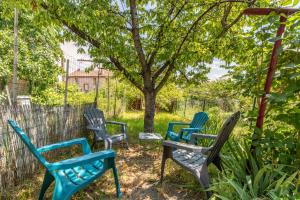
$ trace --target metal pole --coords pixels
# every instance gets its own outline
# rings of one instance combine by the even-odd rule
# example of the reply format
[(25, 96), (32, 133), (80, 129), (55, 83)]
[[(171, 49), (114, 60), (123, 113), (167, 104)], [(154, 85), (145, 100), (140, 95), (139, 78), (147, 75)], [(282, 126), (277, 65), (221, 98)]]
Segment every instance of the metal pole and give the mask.
[(98, 68), (98, 73), (97, 78), (96, 89), (95, 100), (94, 104), (97, 109), (98, 100), (99, 92), (99, 84), (100, 70), (103, 70), (100, 68), (102, 67)]
[(64, 102), (64, 107), (66, 110), (68, 95), (68, 86), (69, 72), (69, 59), (67, 59), (66, 68), (65, 83), (65, 87)]
[(108, 71), (107, 82), (107, 112), (109, 116), (110, 114), (110, 80), (109, 73)]
[(14, 12), (14, 53), (13, 70), (13, 76), (12, 93), (12, 101), (14, 105), (16, 103), (17, 91), (17, 73), (18, 55), (18, 11), (15, 7)]
[(262, 96), (260, 104), (258, 116), (256, 124), (256, 127), (261, 130), (263, 126), (265, 110), (266, 110), (267, 100), (268, 99), (272, 83), (274, 72), (275, 72), (278, 58), (278, 51), (281, 45), (282, 41), (282, 39), (281, 38), (284, 32), (285, 27), (285, 23), (287, 20), (287, 18), (283, 16), (280, 16), (280, 25), (278, 29), (276, 37), (277, 39), (273, 47), (271, 58), (270, 62), (267, 76), (264, 89), (264, 93)]
[(279, 52), (278, 51), (281, 45), (282, 40), (281, 38), (284, 32), (285, 27), (285, 23), (287, 20), (287, 18), (283, 16), (280, 16), (280, 25), (277, 31), (276, 38), (276, 40), (274, 44), (271, 56), (271, 58), (266, 79), (264, 90), (264, 92), (261, 99), (259, 107), (258, 115), (256, 123), (256, 128), (252, 137), (251, 151), (254, 153), (256, 148), (256, 144), (260, 137), (261, 137), (261, 133), (263, 126), (265, 112), (267, 104), (267, 100), (269, 96), (270, 91), (272, 84), (273, 76), (276, 69), (276, 68), (278, 57)]

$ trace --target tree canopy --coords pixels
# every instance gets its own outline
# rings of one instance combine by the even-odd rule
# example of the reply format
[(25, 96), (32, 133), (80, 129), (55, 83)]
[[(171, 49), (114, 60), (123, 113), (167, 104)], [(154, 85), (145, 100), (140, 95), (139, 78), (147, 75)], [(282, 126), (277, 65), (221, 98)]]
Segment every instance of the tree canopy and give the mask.
[[(88, 46), (88, 52), (96, 61), (104, 63), (108, 67), (121, 73), (136, 87), (144, 93), (146, 106), (144, 130), (153, 131), (153, 121), (155, 109), (155, 101), (156, 95), (172, 74), (180, 74), (195, 79), (203, 79), (208, 71), (205, 63), (209, 63), (224, 51), (221, 47), (225, 45), (218, 41), (231, 27), (241, 19), (243, 9), (254, 5), (255, 0), (229, 0), (219, 1), (213, 0), (207, 1), (190, 1), (186, 0), (174, 1), (138, 1), (134, 0), (126, 1), (67, 1), (63, 0), (52, 2), (39, 0), (33, 2), (43, 14), (45, 21), (51, 20), (67, 27), (64, 32), (65, 38), (77, 41), (78, 45)], [(242, 30), (241, 26), (237, 27)]]
[[(50, 85), (55, 83), (57, 81), (58, 73), (61, 71), (57, 64), (57, 62), (61, 56), (60, 43), (60, 39), (57, 28), (48, 24), (47, 26), (41, 25), (36, 18), (36, 15), (25, 7), (18, 6), (19, 11), (18, 38), (18, 75), (19, 79), (28, 80), (30, 93), (36, 94), (40, 92)], [(14, 43), (13, 39), (14, 7), (10, 2), (5, 1), (0, 4), (0, 16), (1, 20), (0, 25), (0, 69), (1, 73), (0, 75), (3, 85), (5, 85), (12, 75), (13, 59), (13, 47)]]

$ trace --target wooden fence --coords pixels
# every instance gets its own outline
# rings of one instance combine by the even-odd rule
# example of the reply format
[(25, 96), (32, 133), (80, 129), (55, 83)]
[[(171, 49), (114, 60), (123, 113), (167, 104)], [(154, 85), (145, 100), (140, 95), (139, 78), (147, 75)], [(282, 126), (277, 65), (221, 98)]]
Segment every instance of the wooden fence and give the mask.
[(16, 184), (20, 181), (36, 172), (39, 166), (37, 161), (27, 149), (11, 128), (7, 123), (7, 119), (13, 119), (17, 121), (20, 126), (28, 135), (31, 139), (32, 143), (38, 148), (44, 145), (75, 138), (81, 136), (84, 130), (84, 123), (83, 116), (84, 106), (69, 107), (64, 110), (64, 107), (25, 106), (21, 107), (0, 107), (0, 192), (8, 187)]

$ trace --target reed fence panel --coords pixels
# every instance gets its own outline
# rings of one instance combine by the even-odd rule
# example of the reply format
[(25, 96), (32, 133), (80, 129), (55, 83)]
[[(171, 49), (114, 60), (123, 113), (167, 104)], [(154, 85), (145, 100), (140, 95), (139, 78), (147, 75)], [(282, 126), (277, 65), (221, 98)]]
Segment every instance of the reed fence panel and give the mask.
[(38, 167), (40, 166), (37, 161), (13, 131), (11, 127), (8, 126), (7, 121), (9, 119), (14, 119), (28, 135), (34, 145), (38, 148), (45, 145), (54, 143), (79, 137), (85, 132), (85, 122), (83, 118), (83, 113), (85, 105), (64, 108), (65, 107), (52, 107), (32, 105), (30, 106), (14, 107), (0, 106), (0, 191), (4, 190), (8, 187), (14, 185), (37, 172)]

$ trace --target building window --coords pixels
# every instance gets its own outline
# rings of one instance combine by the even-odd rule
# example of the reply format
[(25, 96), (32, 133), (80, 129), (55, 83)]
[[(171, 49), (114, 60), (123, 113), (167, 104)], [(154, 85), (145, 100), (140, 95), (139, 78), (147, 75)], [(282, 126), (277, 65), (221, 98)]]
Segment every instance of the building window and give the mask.
[(75, 78), (76, 85), (77, 84), (79, 84), (79, 82), (78, 78)]
[(87, 91), (89, 90), (89, 84), (85, 83), (84, 86), (84, 90)]

